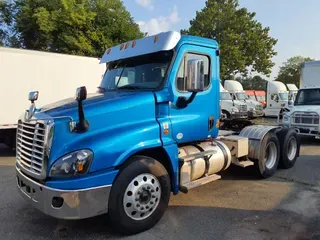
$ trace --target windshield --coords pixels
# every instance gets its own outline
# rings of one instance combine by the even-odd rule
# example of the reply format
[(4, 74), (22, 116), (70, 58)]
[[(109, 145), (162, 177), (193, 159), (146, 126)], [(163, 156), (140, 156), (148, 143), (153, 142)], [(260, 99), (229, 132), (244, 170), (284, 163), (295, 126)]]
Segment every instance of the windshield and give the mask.
[(238, 101), (239, 100), (245, 100), (249, 99), (247, 94), (242, 92), (238, 92), (240, 93), (236, 93)]
[(299, 91), (296, 96), (296, 99), (294, 105), (320, 105), (320, 90), (319, 88), (315, 88), (313, 89), (309, 89), (299, 90)]
[(100, 86), (100, 91), (107, 91), (119, 89), (130, 89), (134, 90), (143, 89), (155, 89), (159, 87), (166, 78), (167, 71), (172, 59), (173, 55), (173, 51), (160, 51), (162, 52), (153, 53), (121, 60), (116, 61), (108, 63), (106, 71)]
[(254, 100), (256, 100), (255, 96), (251, 95), (247, 95), (249, 96), (249, 99)]
[(265, 101), (265, 96), (259, 95), (257, 97), (258, 101)]
[(286, 93), (279, 93), (280, 99), (283, 100), (288, 100), (288, 95), (290, 94)]
[(232, 95), (231, 97), (230, 93), (226, 92), (220, 92), (220, 100), (232, 100)]

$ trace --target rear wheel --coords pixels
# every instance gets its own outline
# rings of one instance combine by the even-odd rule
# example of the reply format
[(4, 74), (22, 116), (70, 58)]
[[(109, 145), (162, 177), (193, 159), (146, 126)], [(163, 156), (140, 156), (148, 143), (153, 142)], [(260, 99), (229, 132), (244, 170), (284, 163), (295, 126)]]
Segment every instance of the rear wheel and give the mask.
[(127, 234), (135, 234), (149, 229), (155, 225), (161, 218), (167, 208), (171, 191), (170, 178), (164, 166), (156, 160), (145, 156), (136, 156), (131, 159), (133, 162), (124, 168), (120, 173), (112, 187), (109, 202), (109, 215), (110, 221), (118, 231)]
[(278, 166), (280, 154), (279, 141), (275, 133), (269, 132), (263, 139), (261, 145), (260, 157), (259, 157), (257, 166), (260, 174), (263, 178), (268, 178), (272, 176), (276, 171)]
[(299, 155), (300, 143), (300, 138), (297, 133), (294, 129), (282, 129), (281, 131), (277, 133), (278, 139), (279, 137), (280, 147), (280, 156), (279, 167), (286, 169), (288, 169), (294, 166), (297, 159)]

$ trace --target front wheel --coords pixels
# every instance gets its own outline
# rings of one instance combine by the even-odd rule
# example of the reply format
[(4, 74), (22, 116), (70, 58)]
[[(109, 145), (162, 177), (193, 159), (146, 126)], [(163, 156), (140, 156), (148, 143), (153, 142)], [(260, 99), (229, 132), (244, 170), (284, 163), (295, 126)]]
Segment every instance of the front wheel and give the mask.
[(132, 163), (126, 166), (120, 173), (112, 187), (109, 200), (109, 215), (110, 221), (118, 231), (127, 234), (135, 234), (149, 229), (155, 225), (160, 220), (168, 206), (171, 188), (169, 175), (164, 166), (156, 160), (145, 156), (136, 156), (131, 159)]

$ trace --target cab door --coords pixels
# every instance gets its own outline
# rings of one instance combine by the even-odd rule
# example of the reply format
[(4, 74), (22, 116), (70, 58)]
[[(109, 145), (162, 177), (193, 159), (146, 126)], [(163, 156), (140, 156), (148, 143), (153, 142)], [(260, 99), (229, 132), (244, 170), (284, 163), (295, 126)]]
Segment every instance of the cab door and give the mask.
[[(181, 143), (205, 139), (209, 137), (216, 137), (218, 133), (218, 129), (216, 127), (217, 120), (220, 120), (220, 98), (219, 94), (220, 90), (218, 58), (216, 49), (193, 45), (182, 45), (177, 56), (170, 75), (170, 85), (169, 87), (173, 97), (173, 101), (170, 103), (169, 110), (170, 118), (172, 126), (172, 137), (177, 143)], [(187, 107), (183, 108), (177, 107), (177, 101), (179, 97), (190, 98), (191, 93), (187, 91), (187, 80), (186, 76), (187, 68), (187, 62), (190, 60), (202, 60), (204, 63), (204, 91), (198, 93), (192, 102)]]

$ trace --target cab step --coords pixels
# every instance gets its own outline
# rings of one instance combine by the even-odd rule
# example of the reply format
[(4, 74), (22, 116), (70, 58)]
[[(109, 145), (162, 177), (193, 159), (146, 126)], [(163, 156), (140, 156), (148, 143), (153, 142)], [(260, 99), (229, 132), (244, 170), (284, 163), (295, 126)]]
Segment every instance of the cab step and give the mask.
[(179, 190), (184, 193), (188, 193), (189, 190), (203, 185), (211, 182), (214, 181), (221, 179), (221, 176), (216, 174), (212, 174), (212, 175), (198, 179), (187, 184), (179, 187)]
[(237, 160), (235, 160), (231, 162), (234, 163), (232, 164), (245, 168), (251, 166), (255, 165), (254, 164), (254, 162), (250, 160), (241, 161)]

